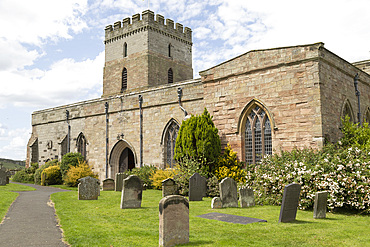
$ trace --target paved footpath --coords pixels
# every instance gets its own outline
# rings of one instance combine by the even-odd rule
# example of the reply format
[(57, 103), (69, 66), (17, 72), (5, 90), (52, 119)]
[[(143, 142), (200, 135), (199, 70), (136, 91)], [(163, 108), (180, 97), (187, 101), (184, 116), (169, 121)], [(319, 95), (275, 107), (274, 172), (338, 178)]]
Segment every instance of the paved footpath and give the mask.
[(54, 208), (50, 203), (50, 195), (56, 192), (67, 191), (57, 188), (28, 184), (22, 184), (38, 189), (35, 191), (22, 191), (11, 206), (2, 224), (0, 224), (0, 246), (13, 247), (32, 247), (36, 246), (45, 247), (65, 247), (69, 245), (62, 242), (62, 232), (57, 225), (57, 222)]

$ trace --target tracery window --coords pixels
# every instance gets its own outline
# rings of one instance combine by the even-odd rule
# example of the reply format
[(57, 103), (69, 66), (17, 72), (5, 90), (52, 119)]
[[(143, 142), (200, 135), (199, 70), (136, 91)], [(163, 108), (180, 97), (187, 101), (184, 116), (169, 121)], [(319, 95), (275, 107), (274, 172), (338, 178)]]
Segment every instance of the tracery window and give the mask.
[(124, 57), (127, 57), (127, 44), (125, 41), (123, 49), (123, 53)]
[(343, 120), (345, 117), (346, 116), (348, 115), (350, 119), (351, 122), (354, 122), (354, 119), (352, 109), (349, 102), (348, 100), (344, 105), (342, 115)]
[(127, 88), (127, 70), (125, 67), (122, 72), (122, 83), (121, 92), (125, 91)]
[(167, 168), (171, 168), (174, 167), (175, 163), (174, 157), (174, 153), (176, 141), (179, 130), (179, 125), (174, 121), (173, 120), (167, 129), (167, 130), (165, 138), (165, 165)]
[(271, 124), (269, 119), (267, 115), (263, 109), (258, 106), (254, 106), (247, 118), (245, 126), (245, 158), (247, 164), (254, 164), (258, 162), (266, 155), (272, 155), (272, 143)]
[(77, 152), (81, 153), (81, 154), (86, 160), (86, 150), (87, 142), (85, 137), (81, 132), (77, 139)]
[(168, 83), (173, 83), (173, 72), (171, 67), (168, 71)]

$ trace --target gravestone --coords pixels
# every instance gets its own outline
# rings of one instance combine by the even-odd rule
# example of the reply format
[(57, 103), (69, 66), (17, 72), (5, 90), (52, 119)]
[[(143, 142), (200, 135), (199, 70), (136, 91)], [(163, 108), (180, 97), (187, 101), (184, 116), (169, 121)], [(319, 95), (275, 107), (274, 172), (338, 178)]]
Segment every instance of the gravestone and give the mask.
[(167, 247), (172, 246), (179, 244), (184, 244), (189, 242), (189, 201), (185, 197), (177, 195), (171, 195), (163, 198), (159, 203), (159, 246)]
[(328, 194), (329, 193), (325, 191), (323, 192), (317, 192), (315, 193), (314, 210), (313, 216), (315, 219), (319, 219), (326, 218), (327, 200)]
[(172, 178), (169, 178), (162, 181), (162, 197), (165, 197), (171, 195), (178, 195), (177, 186), (175, 182)]
[(237, 185), (235, 181), (231, 178), (227, 177), (222, 180), (219, 185), (220, 189), (220, 196), (222, 204), (222, 207), (226, 208), (227, 207), (238, 207), (237, 187)]
[(214, 197), (212, 200), (211, 204), (211, 208), (214, 209), (218, 209), (222, 208), (222, 204), (221, 199), (220, 197)]
[(11, 176), (11, 172), (9, 171), (7, 171), (6, 174), (7, 174), (6, 177), (6, 184), (9, 184), (9, 181)]
[(248, 207), (255, 206), (255, 202), (253, 190), (252, 188), (244, 187), (243, 187), (239, 189), (240, 205), (243, 208)]
[(99, 195), (100, 195), (100, 184), (98, 179), (88, 176), (77, 180), (81, 183), (78, 184), (78, 199), (81, 200), (97, 200)]
[(5, 186), (7, 183), (7, 173), (5, 168), (1, 167), (0, 170), (0, 186)]
[(189, 201), (202, 201), (202, 198), (206, 196), (207, 188), (207, 183), (206, 178), (197, 173), (195, 173), (190, 177), (189, 182)]
[(142, 195), (142, 184), (140, 178), (135, 175), (131, 175), (124, 179), (123, 181), (123, 185), (121, 197), (121, 203), (120, 207), (121, 209), (130, 208), (139, 208), (141, 207)]
[(120, 191), (120, 192), (122, 191), (123, 181), (125, 179), (129, 176), (124, 173), (116, 173), (115, 178), (115, 191)]
[(115, 188), (115, 184), (114, 179), (110, 178), (106, 178), (108, 179), (103, 180), (102, 184), (103, 191), (113, 191)]
[(297, 184), (293, 183), (286, 186), (285, 185), (283, 196), (281, 208), (280, 213), (279, 222), (289, 222), (295, 220), (298, 206), (301, 187), (300, 184)]

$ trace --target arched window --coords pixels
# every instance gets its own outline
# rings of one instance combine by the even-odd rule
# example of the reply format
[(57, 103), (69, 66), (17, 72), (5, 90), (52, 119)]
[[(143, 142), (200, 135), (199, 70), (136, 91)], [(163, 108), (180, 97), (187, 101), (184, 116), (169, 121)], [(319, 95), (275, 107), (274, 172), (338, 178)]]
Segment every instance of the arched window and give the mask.
[(164, 142), (165, 160), (165, 166), (166, 168), (170, 168), (174, 167), (175, 163), (174, 157), (174, 153), (176, 141), (179, 130), (179, 126), (176, 121), (172, 120), (171, 121), (166, 130)]
[(83, 133), (80, 133), (77, 139), (77, 152), (81, 153), (81, 154), (86, 160), (86, 150), (87, 142), (85, 136), (84, 137)]
[(341, 116), (344, 120), (345, 116), (349, 116), (351, 122), (354, 122), (354, 118), (352, 108), (349, 101), (347, 100), (344, 104), (342, 112), (342, 116)]
[(272, 139), (271, 124), (269, 119), (264, 109), (257, 105), (253, 105), (252, 110), (250, 111), (246, 120), (244, 133), (245, 135), (245, 158), (247, 164), (254, 164), (258, 162), (266, 155), (272, 155)]
[(123, 48), (123, 56), (126, 57), (127, 57), (128, 53), (127, 55), (127, 44), (125, 41)]
[(122, 75), (122, 83), (121, 92), (125, 91), (127, 88), (127, 69), (125, 68), (123, 68)]
[(168, 83), (173, 83), (173, 72), (171, 67), (168, 71)]
[(370, 108), (368, 108), (364, 115), (364, 121), (362, 122), (367, 122), (370, 126)]
[(171, 44), (169, 44), (168, 47), (168, 57), (171, 57)]

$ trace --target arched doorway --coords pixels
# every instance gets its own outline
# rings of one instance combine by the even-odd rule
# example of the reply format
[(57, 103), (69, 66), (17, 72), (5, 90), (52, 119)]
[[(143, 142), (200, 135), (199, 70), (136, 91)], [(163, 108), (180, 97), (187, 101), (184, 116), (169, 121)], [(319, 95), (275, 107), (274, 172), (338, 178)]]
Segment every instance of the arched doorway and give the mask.
[(137, 158), (135, 150), (131, 144), (124, 140), (119, 140), (113, 147), (111, 150), (109, 158), (110, 170), (110, 176), (114, 178), (116, 173), (125, 172), (125, 171), (133, 169), (136, 165), (137, 161)]
[(119, 167), (118, 171), (119, 173), (124, 172), (128, 170), (132, 170), (135, 166), (135, 160), (134, 155), (130, 148), (126, 147), (122, 152), (120, 156), (119, 163)]

